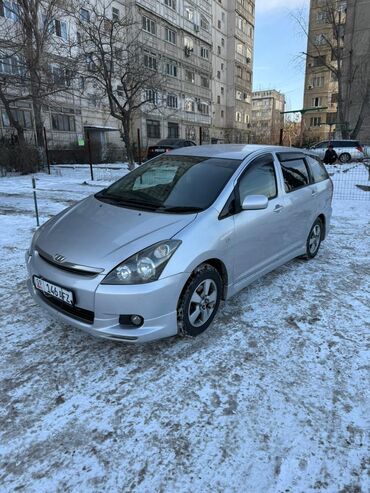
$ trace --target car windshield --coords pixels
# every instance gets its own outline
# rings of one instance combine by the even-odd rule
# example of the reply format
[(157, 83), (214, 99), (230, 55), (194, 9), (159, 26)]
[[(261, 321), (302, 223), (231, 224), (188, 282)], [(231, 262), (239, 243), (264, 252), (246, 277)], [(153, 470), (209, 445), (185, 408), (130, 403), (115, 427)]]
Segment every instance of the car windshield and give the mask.
[(95, 195), (96, 199), (120, 206), (166, 213), (191, 213), (203, 211), (213, 203), (241, 163), (239, 160), (189, 156), (167, 156), (160, 157), (140, 166), (107, 188)]

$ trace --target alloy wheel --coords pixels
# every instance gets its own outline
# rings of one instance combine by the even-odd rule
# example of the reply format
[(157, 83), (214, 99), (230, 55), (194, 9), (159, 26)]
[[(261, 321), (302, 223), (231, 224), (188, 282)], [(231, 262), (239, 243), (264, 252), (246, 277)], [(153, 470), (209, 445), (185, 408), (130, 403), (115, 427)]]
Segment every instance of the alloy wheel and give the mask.
[(210, 319), (215, 309), (218, 296), (218, 292), (216, 284), (212, 279), (204, 279), (195, 289), (191, 297), (188, 309), (188, 317), (191, 324), (195, 327), (201, 327)]
[(314, 255), (318, 249), (320, 245), (321, 237), (321, 228), (319, 224), (316, 224), (313, 228), (311, 232), (311, 234), (309, 238), (309, 250), (312, 256), (313, 255)]

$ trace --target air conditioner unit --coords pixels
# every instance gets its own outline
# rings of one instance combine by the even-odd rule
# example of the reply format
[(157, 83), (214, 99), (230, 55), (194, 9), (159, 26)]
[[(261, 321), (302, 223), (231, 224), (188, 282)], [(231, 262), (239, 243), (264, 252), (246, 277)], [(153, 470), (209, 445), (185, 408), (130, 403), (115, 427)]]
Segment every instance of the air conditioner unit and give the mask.
[(308, 87), (309, 90), (313, 89), (313, 87), (314, 86), (310, 85)]

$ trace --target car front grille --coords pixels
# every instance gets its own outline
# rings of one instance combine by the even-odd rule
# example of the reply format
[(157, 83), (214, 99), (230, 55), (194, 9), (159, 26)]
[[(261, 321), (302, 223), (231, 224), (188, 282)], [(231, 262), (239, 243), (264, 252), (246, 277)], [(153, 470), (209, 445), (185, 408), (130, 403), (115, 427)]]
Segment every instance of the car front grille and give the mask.
[(40, 291), (37, 291), (39, 296), (41, 297), (43, 301), (60, 312), (70, 317), (88, 324), (93, 324), (94, 320), (94, 312), (87, 310), (81, 308), (76, 306), (71, 306), (57, 299), (50, 296), (46, 296), (45, 294)]

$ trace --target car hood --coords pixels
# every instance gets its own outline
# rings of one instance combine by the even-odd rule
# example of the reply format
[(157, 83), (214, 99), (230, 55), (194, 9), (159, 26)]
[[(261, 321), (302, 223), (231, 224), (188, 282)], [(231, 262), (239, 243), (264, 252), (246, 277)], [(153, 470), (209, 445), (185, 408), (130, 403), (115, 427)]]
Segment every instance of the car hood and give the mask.
[(52, 257), (59, 255), (63, 256), (66, 262), (84, 266), (103, 269), (107, 272), (132, 255), (153, 244), (163, 240), (169, 239), (194, 220), (197, 214), (167, 214), (129, 209), (104, 203), (91, 196), (69, 209), (56, 216), (43, 226), (42, 231), (36, 242), (36, 248)]

